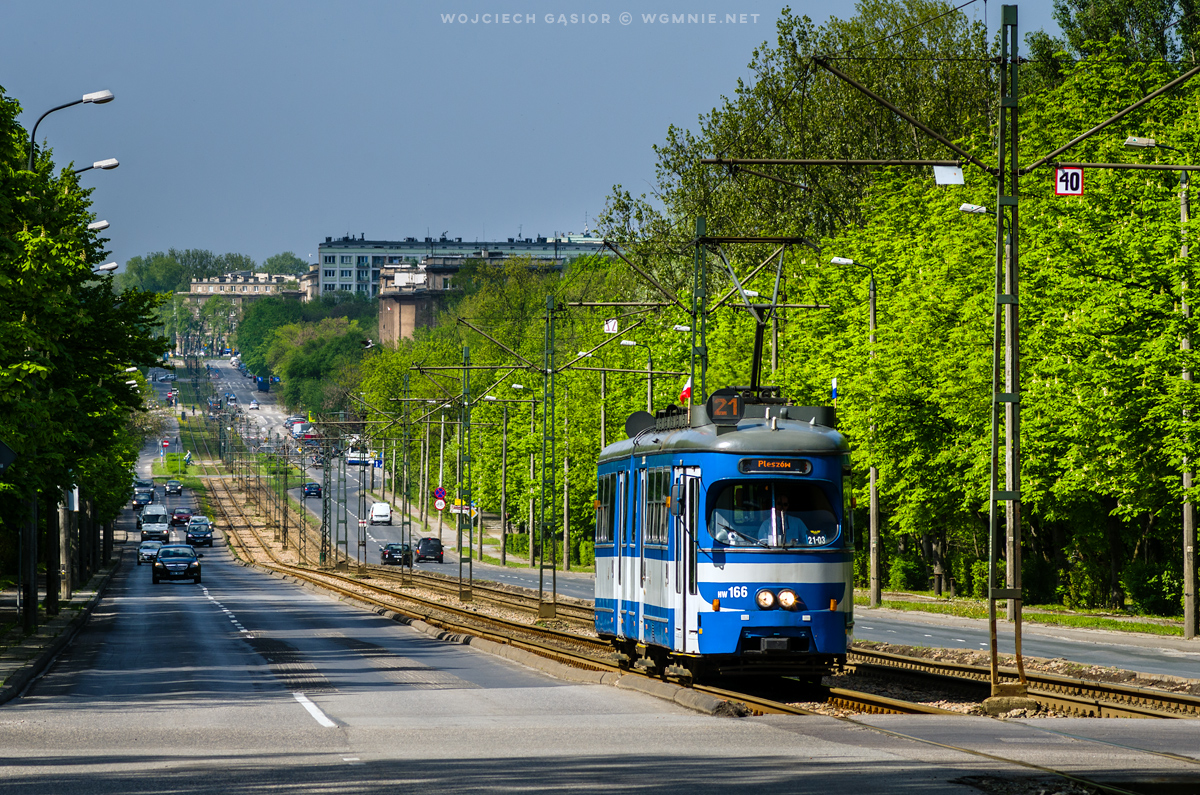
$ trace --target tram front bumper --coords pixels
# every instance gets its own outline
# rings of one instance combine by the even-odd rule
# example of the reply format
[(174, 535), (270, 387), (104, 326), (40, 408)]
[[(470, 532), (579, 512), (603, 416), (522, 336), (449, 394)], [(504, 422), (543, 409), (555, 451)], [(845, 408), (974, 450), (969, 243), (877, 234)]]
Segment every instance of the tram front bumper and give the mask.
[(840, 611), (820, 610), (798, 611), (773, 610), (757, 611), (722, 610), (718, 612), (699, 613), (698, 630), (699, 650), (701, 654), (839, 654), (845, 654), (847, 643), (847, 613)]

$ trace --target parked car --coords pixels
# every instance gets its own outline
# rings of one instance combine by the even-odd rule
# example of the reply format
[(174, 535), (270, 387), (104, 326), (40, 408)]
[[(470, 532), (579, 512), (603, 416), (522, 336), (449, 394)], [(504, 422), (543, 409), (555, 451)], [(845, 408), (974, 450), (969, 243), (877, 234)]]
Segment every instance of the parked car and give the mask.
[(420, 562), (426, 560), (435, 560), (440, 564), (444, 563), (444, 552), (442, 542), (436, 538), (428, 537), (422, 539), (418, 542), (415, 557), (415, 562)]
[(162, 542), (158, 541), (143, 541), (139, 546), (137, 551), (136, 560), (137, 565), (140, 566), (144, 562), (152, 563), (156, 557), (158, 549), (162, 546)]
[(322, 497), (322, 488), (320, 484), (315, 482), (304, 483), (303, 490), (303, 497)]
[(192, 509), (184, 507), (178, 507), (173, 510), (170, 521), (171, 526), (182, 526), (186, 527), (189, 524), (192, 517)]
[(202, 581), (200, 558), (202, 557), (192, 547), (185, 544), (176, 544), (159, 547), (152, 570), (152, 581), (156, 584), (165, 579), (191, 579), (198, 584)]
[(181, 495), (183, 485), (181, 481), (177, 480), (168, 480), (165, 485), (163, 494), (168, 495), (172, 494)]
[(398, 543), (390, 543), (380, 548), (380, 559), (381, 565), (412, 565), (412, 558), (411, 549), (408, 544)]
[(388, 503), (382, 502), (376, 502), (371, 505), (369, 525), (383, 524), (392, 525), (391, 507)]
[(213, 525), (207, 517), (201, 516), (194, 516), (189, 523), (186, 531), (185, 538), (186, 543), (193, 546), (213, 546)]

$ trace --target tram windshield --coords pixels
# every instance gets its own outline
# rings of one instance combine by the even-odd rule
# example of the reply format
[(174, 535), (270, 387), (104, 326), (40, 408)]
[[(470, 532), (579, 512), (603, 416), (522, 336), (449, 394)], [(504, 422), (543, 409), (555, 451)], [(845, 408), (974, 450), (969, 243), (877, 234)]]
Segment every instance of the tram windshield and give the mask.
[(812, 481), (754, 480), (727, 483), (718, 492), (708, 519), (708, 528), (715, 541), (733, 546), (755, 546), (784, 548), (826, 546), (835, 542), (839, 536), (839, 526), (835, 511), (828, 497), (819, 484)]

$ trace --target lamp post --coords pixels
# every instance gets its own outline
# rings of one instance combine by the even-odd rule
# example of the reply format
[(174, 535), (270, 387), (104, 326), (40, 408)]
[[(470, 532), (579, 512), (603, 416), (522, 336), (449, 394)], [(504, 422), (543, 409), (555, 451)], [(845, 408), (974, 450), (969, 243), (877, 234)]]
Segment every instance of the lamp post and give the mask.
[(80, 169), (76, 169), (73, 173), (77, 175), (93, 169), (106, 170), (111, 170), (119, 167), (119, 161), (114, 158), (110, 158), (99, 161), (95, 161), (92, 165)]
[[(871, 607), (876, 607), (880, 604), (881, 598), (879, 533), (879, 512), (877, 482), (877, 467), (872, 455), (869, 475), (869, 602)], [(870, 274), (868, 295), (869, 301), (869, 354), (871, 361), (875, 359), (876, 301), (876, 284), (874, 266), (860, 263), (848, 258), (834, 257), (829, 261), (835, 265), (865, 268)], [(873, 417), (869, 430), (872, 441), (875, 433), (875, 425)], [(872, 408), (875, 401), (872, 396)]]
[(41, 115), (34, 124), (30, 137), (27, 170), (32, 171), (34, 167), (36, 131), (42, 120), (47, 116), (56, 111), (84, 103), (99, 104), (106, 104), (115, 98), (112, 92), (107, 90), (85, 94), (79, 99), (52, 108)]
[[(1193, 474), (1186, 453), (1182, 461), (1183, 515), (1184, 621), (1183, 635), (1185, 639), (1195, 638), (1197, 631), (1196, 571), (1195, 544), (1196, 534), (1194, 509), (1188, 493), (1193, 484)], [(1188, 184), (1188, 170), (1180, 170), (1179, 190), (1181, 233), (1189, 219)], [(1123, 143), (1128, 148), (1160, 148), (1185, 156), (1180, 149), (1161, 143), (1153, 138), (1130, 137)], [(1181, 298), (1180, 311), (1185, 323), (1190, 316), (1190, 307), (1187, 301), (1188, 282), (1185, 274), (1180, 281)], [(1191, 348), (1190, 337), (1185, 328), (1180, 343), (1180, 349), (1186, 357)], [(1181, 376), (1185, 384), (1192, 382), (1192, 373), (1184, 361)], [(1180, 260), (1185, 260), (1189, 254), (1189, 245), (1184, 237), (1180, 249)], [(1186, 426), (1190, 413), (1189, 409), (1183, 408), (1183, 418)]]
[(646, 344), (635, 341), (622, 339), (619, 344), (626, 347), (643, 347), (647, 350), (648, 356), (648, 361), (647, 372), (648, 376), (647, 395), (647, 404), (646, 408), (647, 412), (653, 414), (653, 357), (651, 348)]
[[(535, 477), (535, 453), (531, 450), (529, 457), (529, 481), (530, 487), (528, 503), (528, 516), (527, 533), (529, 552), (529, 564), (531, 568), (536, 564), (534, 537), (535, 515), (535, 501), (532, 488)], [(536, 438), (536, 411), (537, 399), (532, 397), (529, 401), (531, 406), (530, 413), (530, 432), (531, 438)], [(515, 390), (526, 390), (525, 385), (515, 383), (510, 386)]]

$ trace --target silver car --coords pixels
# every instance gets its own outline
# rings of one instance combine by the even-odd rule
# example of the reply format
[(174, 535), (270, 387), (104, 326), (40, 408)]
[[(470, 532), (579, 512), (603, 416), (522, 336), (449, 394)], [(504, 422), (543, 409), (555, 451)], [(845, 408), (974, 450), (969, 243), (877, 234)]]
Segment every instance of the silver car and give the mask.
[(158, 550), (163, 544), (159, 541), (145, 541), (140, 544), (137, 551), (136, 558), (137, 565), (140, 566), (144, 562), (153, 563), (157, 555)]

